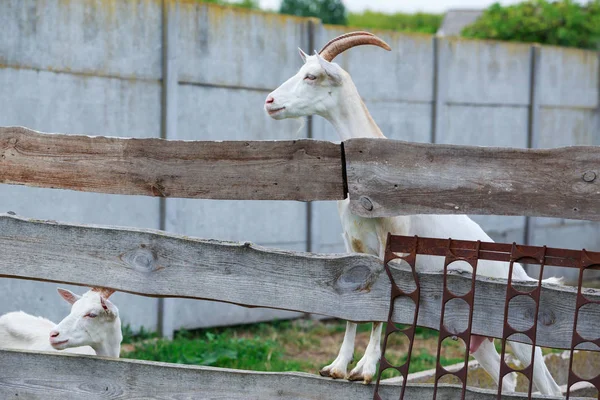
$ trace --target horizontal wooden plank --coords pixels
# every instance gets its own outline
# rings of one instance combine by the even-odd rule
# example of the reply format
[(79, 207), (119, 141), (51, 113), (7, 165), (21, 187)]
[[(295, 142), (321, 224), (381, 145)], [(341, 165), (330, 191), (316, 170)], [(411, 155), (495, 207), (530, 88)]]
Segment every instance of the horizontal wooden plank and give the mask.
[[(0, 213), (0, 276), (115, 288), (120, 291), (155, 297), (176, 297), (206, 299), (255, 307), (265, 307), (325, 315), (359, 322), (387, 320), (389, 306), (390, 284), (380, 261), (376, 257), (365, 255), (317, 254), (270, 250), (248, 243), (236, 243), (197, 239), (150, 230), (72, 225), (24, 219)], [(537, 343), (545, 347), (569, 348), (575, 307), (575, 288), (549, 285), (542, 289)], [(478, 278), (472, 332), (486, 336), (501, 337), (503, 328), (505, 281), (491, 278)], [(419, 325), (438, 329), (441, 311), (441, 291), (444, 277), (440, 274), (422, 273), (420, 277), (421, 293)], [(517, 330), (528, 328), (535, 311), (531, 304), (520, 296), (512, 301), (509, 320)], [(587, 307), (580, 315), (579, 332), (584, 337), (597, 338), (597, 327), (600, 323), (600, 309)], [(446, 310), (448, 329), (458, 329), (465, 324), (466, 314), (460, 303), (449, 303)], [(470, 278), (455, 274), (448, 277), (449, 287), (459, 293), (466, 293), (470, 287)], [(412, 274), (399, 264), (393, 271), (395, 280), (407, 291), (412, 287)], [(413, 314), (409, 307), (397, 306), (393, 321), (400, 323), (412, 323)], [(600, 300), (600, 291), (590, 289), (585, 293), (591, 300)], [(532, 286), (528, 285), (514, 285), (524, 291)], [(441, 266), (444, 259), (438, 257)]]
[[(0, 350), (0, 398), (57, 400), (78, 399), (215, 399), (242, 400), (257, 399), (322, 400), (370, 399), (373, 395), (374, 385), (330, 379), (304, 373), (280, 373), (256, 372), (206, 367), (187, 366), (163, 363), (55, 353), (40, 353)], [(433, 399), (433, 385), (408, 384), (405, 399), (428, 400)], [(474, 400), (496, 400), (496, 391), (471, 388), (467, 391), (465, 399)], [(460, 396), (460, 387), (442, 384), (437, 392), (437, 400), (454, 400)], [(383, 399), (399, 398), (400, 385), (383, 383), (379, 389)], [(522, 393), (502, 396), (507, 400), (527, 399)], [(558, 399), (558, 397), (534, 396), (541, 399)], [(6, 366), (19, 366), (14, 369)]]
[(345, 198), (340, 145), (329, 142), (309, 140), (281, 141), (232, 141), (214, 142), (102, 137), (42, 133), (19, 127), (0, 128), (0, 183), (118, 194), (210, 199), (283, 200), (335, 200)]
[[(14, 184), (106, 193), (188, 198), (266, 200), (339, 200), (345, 197), (341, 146), (330, 142), (309, 140), (287, 141), (243, 141), (213, 142), (101, 137), (41, 133), (18, 127), (0, 128), (0, 183)], [(425, 213), (525, 215), (600, 220), (600, 202), (599, 175), (600, 147), (572, 147), (544, 150), (421, 144), (392, 140), (352, 139), (344, 143), (348, 183), (353, 213), (370, 217)]]
[(419, 214), (484, 214), (557, 217), (576, 219), (600, 220), (600, 146), (581, 146), (550, 149), (523, 149), (412, 143), (394, 140), (352, 139), (344, 143), (351, 211), (361, 216), (372, 217)]

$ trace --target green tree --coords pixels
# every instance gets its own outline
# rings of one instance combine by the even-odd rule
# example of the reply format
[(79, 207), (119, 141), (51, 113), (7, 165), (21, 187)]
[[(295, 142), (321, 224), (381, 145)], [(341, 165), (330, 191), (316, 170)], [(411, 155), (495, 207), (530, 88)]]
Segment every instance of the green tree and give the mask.
[(464, 28), (461, 34), (465, 37), (483, 39), (492, 39), (512, 41), (527, 42), (591, 49), (600, 49), (600, 0), (592, 0), (586, 4), (579, 4), (571, 0), (559, 0), (555, 1), (539, 0), (531, 0), (505, 7), (497, 3), (490, 6), (476, 22)]
[(341, 0), (283, 0), (280, 7), (280, 13), (308, 17), (316, 17), (321, 19), (325, 24), (332, 24), (345, 25), (347, 22), (346, 10), (344, 5)]

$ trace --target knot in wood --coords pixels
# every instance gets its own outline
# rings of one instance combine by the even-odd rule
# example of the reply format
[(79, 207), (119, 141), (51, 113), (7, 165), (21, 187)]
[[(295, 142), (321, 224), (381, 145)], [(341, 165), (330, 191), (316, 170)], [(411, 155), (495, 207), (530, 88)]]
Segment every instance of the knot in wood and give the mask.
[(369, 290), (373, 282), (374, 278), (370, 268), (365, 265), (356, 265), (344, 271), (337, 279), (334, 286), (338, 293)]
[(556, 317), (552, 310), (540, 310), (538, 316), (538, 322), (546, 326), (550, 326), (556, 323)]
[(369, 198), (365, 196), (361, 196), (359, 199), (359, 201), (362, 207), (364, 208), (368, 211), (372, 211), (374, 207), (373, 204)]
[(134, 269), (141, 272), (151, 272), (156, 269), (156, 254), (145, 246), (125, 253), (120, 257), (123, 261)]
[(591, 171), (586, 171), (582, 176), (584, 181), (589, 183), (593, 182), (596, 178), (596, 176), (597, 176), (595, 172), (590, 170)]

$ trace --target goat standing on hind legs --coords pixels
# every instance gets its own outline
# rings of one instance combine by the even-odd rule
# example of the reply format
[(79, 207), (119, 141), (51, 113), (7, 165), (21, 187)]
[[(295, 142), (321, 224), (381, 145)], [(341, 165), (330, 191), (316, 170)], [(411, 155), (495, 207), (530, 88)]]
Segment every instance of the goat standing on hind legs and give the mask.
[[(385, 138), (369, 113), (348, 73), (331, 61), (339, 54), (346, 50), (359, 45), (375, 45), (390, 51), (389, 46), (379, 38), (367, 32), (353, 32), (338, 37), (328, 42), (320, 52), (310, 56), (300, 50), (300, 55), (304, 63), (297, 74), (289, 79), (267, 97), (264, 110), (274, 119), (294, 118), (313, 115), (318, 115), (326, 119), (333, 125), (342, 141), (354, 138)], [(354, 215), (350, 212), (348, 199), (338, 202), (338, 210), (341, 220), (345, 245), (348, 252), (372, 254), (383, 260), (387, 234), (451, 238), (470, 240), (492, 241), (479, 225), (465, 215), (415, 215), (380, 218), (365, 218)], [(381, 323), (374, 321), (369, 343), (363, 356), (352, 371), (347, 375), (347, 367), (352, 359), (357, 324), (348, 321), (344, 339), (336, 359), (320, 371), (321, 375), (370, 383), (376, 371), (377, 363), (381, 355)], [(469, 350), (495, 381), (499, 382), (500, 357), (491, 340), (473, 334)], [(543, 360), (541, 350), (536, 347), (533, 379), (536, 387), (542, 394), (561, 395), (560, 389), (550, 374)], [(477, 275), (507, 279), (509, 268), (507, 263), (488, 261), (479, 261)], [(416, 267), (421, 271), (443, 272), (443, 260), (436, 257), (422, 257)], [(516, 356), (526, 365), (530, 363), (531, 345), (508, 341)], [(537, 281), (527, 275), (521, 265), (514, 263), (512, 279), (516, 281)], [(513, 392), (516, 386), (515, 373), (503, 377), (503, 391)], [(557, 283), (555, 277), (544, 282)]]

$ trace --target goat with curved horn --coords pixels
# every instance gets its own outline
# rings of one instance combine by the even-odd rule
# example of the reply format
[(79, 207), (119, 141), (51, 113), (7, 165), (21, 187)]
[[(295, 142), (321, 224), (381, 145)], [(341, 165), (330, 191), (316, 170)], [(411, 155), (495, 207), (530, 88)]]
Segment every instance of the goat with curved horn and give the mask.
[(378, 37), (368, 32), (362, 31), (357, 31), (341, 35), (329, 41), (318, 53), (322, 57), (327, 61), (331, 62), (336, 56), (353, 47), (364, 45), (375, 45), (391, 52), (390, 46), (384, 41)]
[[(318, 115), (328, 120), (334, 127), (342, 141), (354, 138), (385, 138), (363, 102), (349, 74), (336, 63), (331, 62), (337, 55), (352, 47), (369, 44), (391, 50), (383, 40), (367, 32), (352, 32), (338, 37), (327, 43), (319, 53), (309, 56), (300, 51), (304, 64), (297, 73), (268, 95), (265, 104), (265, 110), (273, 119), (282, 119)], [(348, 199), (338, 202), (338, 212), (341, 220), (343, 236), (347, 252), (367, 253), (383, 258), (388, 231), (396, 235), (435, 237), (449, 237), (470, 240), (493, 241), (479, 225), (466, 215), (407, 215), (383, 218), (365, 218), (351, 214)], [(381, 322), (374, 322), (369, 343), (362, 358), (348, 374), (347, 368), (353, 357), (357, 324), (348, 321), (344, 339), (337, 357), (331, 364), (323, 368), (319, 373), (334, 378), (345, 378), (369, 383), (373, 378), (381, 352)], [(469, 350), (491, 376), (499, 383), (500, 356), (491, 341), (475, 335), (471, 341)], [(544, 394), (562, 395), (560, 389), (550, 374), (544, 362), (540, 348), (536, 347), (533, 378), (536, 388)], [(477, 275), (505, 279), (509, 276), (509, 264), (479, 260)], [(516, 356), (527, 366), (531, 360), (531, 346), (523, 343), (508, 342)], [(416, 266), (421, 271), (444, 271), (443, 260), (433, 257), (420, 259)], [(527, 281), (537, 281), (528, 276), (522, 266), (514, 263), (512, 280)], [(503, 378), (503, 391), (515, 391), (516, 379), (513, 373)]]

